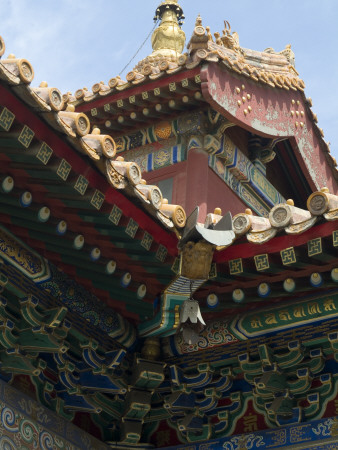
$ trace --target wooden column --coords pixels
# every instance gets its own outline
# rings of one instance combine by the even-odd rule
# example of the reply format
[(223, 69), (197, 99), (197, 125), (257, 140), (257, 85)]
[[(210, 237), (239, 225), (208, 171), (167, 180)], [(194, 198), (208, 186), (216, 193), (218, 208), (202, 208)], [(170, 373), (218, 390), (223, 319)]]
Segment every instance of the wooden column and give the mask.
[(209, 171), (208, 164), (208, 154), (203, 150), (201, 142), (199, 138), (192, 137), (188, 145), (187, 167), (186, 176), (186, 211), (188, 216), (193, 211), (196, 206), (200, 207), (199, 221), (204, 221), (207, 214), (208, 182), (208, 175)]

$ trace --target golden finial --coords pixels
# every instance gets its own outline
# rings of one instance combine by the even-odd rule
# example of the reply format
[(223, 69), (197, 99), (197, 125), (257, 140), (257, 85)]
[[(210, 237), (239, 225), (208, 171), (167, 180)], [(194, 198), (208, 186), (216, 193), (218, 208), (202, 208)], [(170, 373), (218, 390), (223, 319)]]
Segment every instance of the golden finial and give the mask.
[(155, 21), (162, 20), (158, 28), (156, 28), (152, 36), (152, 42), (153, 54), (150, 56), (159, 56), (163, 58), (173, 57), (177, 58), (183, 51), (185, 43), (185, 34), (180, 27), (183, 23), (184, 17), (183, 11), (177, 0), (165, 0), (160, 4), (156, 10), (154, 19)]

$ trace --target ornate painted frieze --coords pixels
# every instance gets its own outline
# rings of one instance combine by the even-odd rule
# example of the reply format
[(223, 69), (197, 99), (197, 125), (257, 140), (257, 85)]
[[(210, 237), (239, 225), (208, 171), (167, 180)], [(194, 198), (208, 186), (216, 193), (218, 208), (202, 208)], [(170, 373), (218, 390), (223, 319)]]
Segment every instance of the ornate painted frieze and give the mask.
[(295, 426), (289, 426), (267, 431), (251, 432), (244, 433), (236, 436), (209, 440), (203, 443), (192, 443), (185, 445), (184, 444), (163, 448), (167, 450), (209, 450), (218, 448), (228, 450), (254, 449), (258, 448), (263, 450), (266, 449), (294, 448), (306, 450), (309, 448), (309, 444), (311, 441), (311, 449), (318, 450), (337, 450), (337, 431), (338, 417), (317, 420)]
[(15, 285), (16, 281), (19, 288), (26, 292), (32, 292), (32, 280), (36, 287), (36, 294), (39, 298), (41, 291), (47, 291), (69, 308), (70, 311), (77, 313), (83, 318), (92, 324), (119, 341), (128, 347), (133, 344), (136, 338), (135, 330), (123, 318), (108, 307), (103, 308), (99, 300), (85, 289), (69, 278), (66, 275), (44, 259), (2, 227), (0, 227), (0, 256), (7, 264), (2, 265), (2, 272), (7, 276), (11, 283)]
[(184, 145), (175, 138), (171, 138), (163, 143), (158, 143), (152, 144), (133, 150), (131, 150), (125, 154), (125, 160), (136, 162), (140, 167), (143, 172), (148, 172), (173, 165), (174, 164), (184, 161), (186, 158), (186, 151)]
[(185, 134), (199, 133), (202, 128), (203, 128), (206, 121), (206, 117), (203, 112), (197, 111), (187, 114), (183, 114), (173, 121), (162, 121), (146, 129), (142, 129), (132, 134), (114, 138), (116, 145), (117, 153), (128, 151), (151, 144), (153, 144), (174, 139), (174, 140), (179, 136)]
[(227, 136), (223, 136), (221, 140), (219, 141), (211, 136), (205, 136), (205, 148), (210, 154), (209, 161), (209, 165), (215, 172), (234, 192), (260, 215), (265, 216), (272, 206), (279, 203), (283, 203), (285, 200), (273, 186), (255, 166), (251, 162), (230, 140)]
[(133, 134), (124, 136), (118, 137), (114, 139), (116, 144), (117, 153), (127, 151), (150, 144), (151, 144), (177, 137), (177, 121), (170, 122), (168, 121), (163, 121), (147, 129), (142, 129)]
[(301, 324), (314, 322), (326, 318), (333, 318), (338, 316), (338, 294), (333, 294), (318, 298), (310, 299), (305, 302), (295, 303), (291, 306), (285, 306), (268, 310), (264, 310), (261, 314), (251, 313), (244, 316), (237, 322), (232, 324), (231, 328), (235, 334), (237, 329), (243, 336), (249, 337), (262, 335), (272, 330), (276, 331), (296, 326)]
[(20, 241), (9, 232), (2, 227), (0, 227), (0, 256), (25, 274), (28, 278), (32, 279), (36, 282), (42, 282), (45, 280), (50, 278), (50, 272), (48, 264), (46, 260), (42, 258), (30, 248)]
[(333, 293), (332, 295), (309, 299), (298, 303), (294, 303), (292, 306), (269, 309), (265, 309), (255, 312), (245, 314), (241, 317), (236, 317), (231, 320), (216, 321), (212, 322), (200, 333), (200, 337), (197, 343), (193, 345), (186, 344), (179, 335), (174, 336), (165, 342), (166, 353), (169, 355), (186, 354), (193, 354), (198, 351), (219, 346), (230, 343), (245, 341), (270, 333), (280, 332), (289, 329), (293, 329), (297, 326), (316, 322), (322, 318), (331, 319), (335, 319), (338, 315), (338, 295)]
[(91, 449), (104, 450), (109, 448), (107, 445), (101, 442), (56, 414), (52, 412), (23, 393), (18, 391), (4, 382), (0, 380), (0, 448), (11, 450), (23, 449), (30, 450), (36, 449), (47, 450), (51, 449), (58, 450), (68, 450)]

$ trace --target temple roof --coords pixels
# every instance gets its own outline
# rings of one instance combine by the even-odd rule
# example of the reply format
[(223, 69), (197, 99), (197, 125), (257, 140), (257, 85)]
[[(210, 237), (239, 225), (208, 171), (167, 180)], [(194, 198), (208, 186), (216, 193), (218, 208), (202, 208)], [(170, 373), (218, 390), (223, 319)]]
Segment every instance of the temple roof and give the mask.
[[(109, 227), (118, 226), (113, 247), (118, 248), (122, 233), (126, 241), (119, 249), (121, 268), (119, 276), (130, 269), (132, 278), (137, 280), (136, 286), (140, 287), (145, 273), (141, 267), (147, 254), (145, 239), (151, 237), (152, 269), (158, 273), (158, 279), (147, 293), (149, 312), (152, 308), (151, 299), (166, 286), (172, 276), (171, 266), (178, 253), (177, 245), (185, 225), (185, 211), (178, 205), (167, 205), (159, 188), (144, 183), (140, 166), (116, 156), (115, 143), (109, 134), (101, 133), (98, 127), (98, 120), (92, 108), (98, 100), (104, 99), (100, 107), (107, 114), (104, 104), (112, 105), (114, 96), (121, 95), (128, 114), (140, 114), (140, 102), (145, 101), (150, 106), (159, 99), (142, 98), (143, 88), (135, 93), (134, 98), (130, 95), (140, 82), (155, 89), (159, 82), (165, 99), (174, 95), (174, 114), (181, 110), (185, 94), (193, 91), (193, 103), (196, 108), (207, 105), (200, 87), (204, 61), (238, 76), (250, 78), (251, 82), (279, 92), (297, 92), (307, 106), (306, 112), (311, 118), (312, 124), (319, 134), (310, 105), (303, 92), (304, 87), (293, 66), (293, 56), (289, 47), (280, 54), (275, 54), (272, 49), (260, 53), (240, 48), (237, 36), (227, 23), (222, 37), (216, 35), (216, 43), (212, 40), (208, 29), (203, 27), (199, 18), (188, 46), (189, 53), (181, 56), (175, 61), (162, 59), (154, 62), (148, 75), (135, 70), (127, 84), (116, 80), (116, 86), (104, 88), (99, 83), (96, 94), (80, 96), (76, 103), (68, 96), (63, 96), (58, 89), (48, 87), (47, 83), (41, 83), (39, 87), (30, 87), (35, 73), (31, 65), (26, 59), (18, 59), (11, 55), (0, 61), (2, 108), (0, 115), (1, 133), (6, 142), (10, 140), (13, 150), (3, 157), (4, 167), (23, 193), (28, 186), (47, 186), (53, 193), (47, 209), (55, 206), (56, 218), (63, 214), (72, 227), (72, 237), (81, 236), (103, 255), (99, 264), (101, 268), (111, 263), (109, 256)], [(297, 212), (291, 203), (278, 208), (292, 221), (282, 225), (273, 220), (274, 215), (264, 220), (249, 213), (234, 218), (234, 227), (238, 240), (246, 235), (251, 245), (262, 244), (279, 235), (305, 233), (320, 221), (336, 221), (336, 207), (332, 195), (325, 190), (318, 196), (327, 207), (319, 216), (314, 210)], [(324, 140), (320, 139), (336, 179), (338, 173)], [(72, 210), (74, 205), (82, 211), (81, 221), (73, 219)], [(95, 246), (93, 223), (99, 223), (97, 241), (102, 244)], [(84, 271), (80, 278), (83, 283), (95, 278)], [(0, 57), (5, 53), (5, 42), (0, 38)], [(18, 222), (21, 216), (14, 211), (8, 213), (8, 224), (12, 213)], [(240, 241), (235, 241), (229, 250), (225, 249), (219, 254), (226, 255)], [(39, 189), (32, 188), (33, 196), (40, 199)], [(91, 112), (91, 117), (80, 111), (84, 107)], [(171, 82), (175, 72), (180, 72), (180, 77)], [(39, 247), (37, 236), (31, 241)], [(39, 160), (47, 167), (41, 171)], [(23, 159), (21, 148), (28, 150)], [(136, 241), (144, 250), (135, 247)], [(17, 231), (24, 237), (25, 231)], [(48, 170), (54, 173), (52, 179)]]
[[(93, 85), (91, 92), (85, 88), (77, 90), (74, 98), (70, 96), (70, 101), (74, 101), (78, 104), (84, 101), (91, 101), (98, 97), (121, 91), (151, 80), (156, 80), (166, 75), (171, 75), (187, 69), (192, 69), (207, 62), (220, 63), (232, 71), (242, 75), (264, 85), (279, 89), (304, 91), (305, 85), (295, 68), (295, 57), (290, 45), (280, 52), (276, 52), (273, 48), (268, 48), (263, 51), (258, 51), (242, 48), (239, 44), (239, 38), (237, 32), (232, 32), (229, 23), (225, 21), (225, 28), (222, 34), (215, 32), (215, 38), (211, 35), (210, 28), (202, 26), (202, 19), (198, 16), (193, 33), (187, 47), (187, 53), (181, 53), (181, 44), (174, 54), (158, 53), (154, 52), (146, 58), (139, 62), (132, 71), (127, 74), (125, 81), (118, 76), (110, 79), (107, 84), (101, 82)], [(176, 38), (181, 42), (181, 37)]]

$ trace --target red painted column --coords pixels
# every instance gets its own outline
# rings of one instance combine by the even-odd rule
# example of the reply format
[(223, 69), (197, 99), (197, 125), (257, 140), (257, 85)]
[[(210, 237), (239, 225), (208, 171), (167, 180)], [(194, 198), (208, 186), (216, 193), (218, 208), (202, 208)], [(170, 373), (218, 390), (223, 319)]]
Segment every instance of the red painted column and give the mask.
[(193, 211), (196, 206), (200, 207), (199, 221), (203, 222), (208, 212), (207, 210), (208, 190), (208, 176), (209, 172), (208, 161), (208, 155), (202, 148), (197, 146), (197, 141), (193, 140), (192, 146), (189, 145), (187, 160), (186, 181), (186, 211), (188, 216)]

